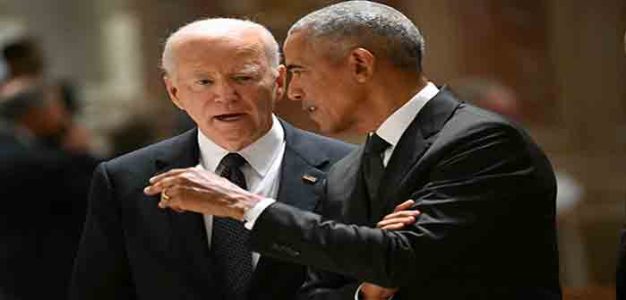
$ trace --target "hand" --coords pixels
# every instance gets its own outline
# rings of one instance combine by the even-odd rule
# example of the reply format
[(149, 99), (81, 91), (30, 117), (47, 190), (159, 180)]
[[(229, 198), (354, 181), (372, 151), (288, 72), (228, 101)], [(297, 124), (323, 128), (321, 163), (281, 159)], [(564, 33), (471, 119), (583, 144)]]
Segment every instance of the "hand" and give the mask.
[(402, 203), (395, 207), (394, 212), (393, 212), (385, 216), (381, 221), (377, 223), (377, 228), (388, 230), (397, 230), (402, 228), (415, 222), (415, 218), (421, 213), (416, 210), (409, 210), (416, 201), (409, 199)]
[(243, 221), (244, 213), (263, 198), (240, 188), (226, 179), (211, 172), (196, 168), (187, 168), (185, 169), (173, 169), (167, 172), (155, 176), (150, 179), (150, 185), (143, 190), (146, 195), (153, 195), (162, 194), (161, 200), (158, 204), (160, 208), (168, 208), (178, 211), (190, 211), (224, 217), (228, 217)]
[(360, 299), (369, 300), (380, 300), (384, 299), (386, 300), (392, 297), (396, 293), (398, 289), (385, 288), (371, 283), (362, 283), (360, 290)]
[[(388, 230), (397, 230), (402, 228), (415, 222), (415, 218), (421, 213), (416, 210), (409, 210), (415, 201), (410, 199), (398, 205), (391, 214), (386, 215), (381, 221), (377, 223), (377, 228)], [(370, 283), (362, 283), (360, 291), (362, 297), (367, 300), (372, 299), (389, 299), (397, 292), (398, 288), (387, 288)]]

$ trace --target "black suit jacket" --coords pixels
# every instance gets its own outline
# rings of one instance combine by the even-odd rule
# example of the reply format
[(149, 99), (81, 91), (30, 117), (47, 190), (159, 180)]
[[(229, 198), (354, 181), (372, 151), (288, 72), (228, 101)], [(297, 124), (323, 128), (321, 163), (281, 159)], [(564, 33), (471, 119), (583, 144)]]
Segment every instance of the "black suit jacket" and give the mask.
[[(86, 225), (76, 261), (70, 292), (72, 299), (223, 299), (213, 274), (202, 214), (188, 212), (179, 214), (170, 210), (162, 210), (157, 207), (158, 197), (144, 196), (143, 190), (151, 176), (169, 169), (196, 166), (200, 158), (195, 129), (178, 136), (120, 157), (100, 165), (94, 175)], [(344, 143), (299, 130), (283, 122), (285, 133), (286, 147), (282, 165), (278, 200), (303, 210), (312, 210), (316, 205), (325, 173), (332, 163), (344, 156), (353, 148)], [(305, 278), (305, 267), (261, 256), (253, 276), (250, 299), (292, 299)], [(303, 179), (304, 174), (319, 179), (314, 183)]]
[[(327, 177), (327, 195), (321, 215), (303, 211), (278, 203), (269, 206), (258, 219), (252, 233), (253, 246), (261, 253), (316, 267), (303, 289), (303, 298), (328, 299), (352, 299), (358, 283), (366, 281), (400, 289), (393, 299), (559, 299), (558, 260), (555, 238), (555, 179), (551, 166), (542, 152), (521, 129), (497, 115), (460, 102), (448, 90), (444, 89), (423, 107), (401, 138), (385, 170), (377, 200), (368, 198), (360, 168), (363, 146), (333, 166)], [(415, 199), (415, 208), (421, 212), (414, 224), (398, 231), (375, 230), (375, 223), (406, 199)], [(373, 211), (369, 211), (369, 201), (376, 201)], [(273, 232), (282, 232), (277, 238), (270, 238)]]

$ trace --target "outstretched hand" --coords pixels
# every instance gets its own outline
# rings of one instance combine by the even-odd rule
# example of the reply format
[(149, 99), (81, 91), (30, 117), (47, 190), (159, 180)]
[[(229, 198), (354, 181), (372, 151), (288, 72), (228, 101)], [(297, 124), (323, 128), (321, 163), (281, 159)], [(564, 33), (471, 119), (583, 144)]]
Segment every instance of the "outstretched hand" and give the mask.
[(174, 169), (150, 178), (150, 184), (144, 189), (144, 193), (151, 196), (161, 194), (161, 199), (157, 206), (164, 208), (168, 208), (178, 211), (190, 211), (224, 217), (228, 217), (239, 220), (243, 220), (244, 213), (258, 202), (262, 198), (243, 189), (227, 180), (213, 173), (202, 169), (193, 167), (194, 168)]

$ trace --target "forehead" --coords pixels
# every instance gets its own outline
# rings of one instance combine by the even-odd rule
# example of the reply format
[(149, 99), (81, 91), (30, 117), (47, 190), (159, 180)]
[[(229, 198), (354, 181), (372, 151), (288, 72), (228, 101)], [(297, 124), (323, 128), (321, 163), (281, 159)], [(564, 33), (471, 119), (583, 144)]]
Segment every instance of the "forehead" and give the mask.
[(231, 36), (221, 35), (189, 34), (177, 40), (173, 46), (174, 58), (175, 67), (181, 68), (198, 66), (222, 68), (238, 68), (248, 65), (268, 65), (264, 44), (258, 35), (248, 34), (234, 34)]
[(286, 62), (291, 64), (290, 60), (296, 60), (300, 59), (304, 57), (305, 52), (310, 52), (311, 48), (308, 41), (308, 35), (302, 32), (299, 31), (289, 34), (285, 40), (283, 50), (285, 57)]
[(314, 37), (305, 31), (298, 31), (289, 34), (285, 41), (283, 49), (284, 51), (285, 61), (288, 66), (293, 64), (301, 66), (313, 67), (328, 64), (336, 64), (335, 53), (338, 48), (333, 45), (334, 42), (323, 37)]

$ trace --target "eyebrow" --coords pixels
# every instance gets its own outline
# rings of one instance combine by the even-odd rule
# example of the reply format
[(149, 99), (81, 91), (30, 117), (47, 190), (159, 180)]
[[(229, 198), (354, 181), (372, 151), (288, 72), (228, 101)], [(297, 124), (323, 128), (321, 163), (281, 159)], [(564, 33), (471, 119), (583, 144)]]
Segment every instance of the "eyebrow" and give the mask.
[(303, 66), (292, 64), (288, 64), (286, 67), (288, 72), (289, 71), (295, 69), (302, 69), (303, 67)]
[(235, 73), (257, 73), (259, 72), (261, 68), (259, 65), (251, 63), (248, 63), (235, 70)]

